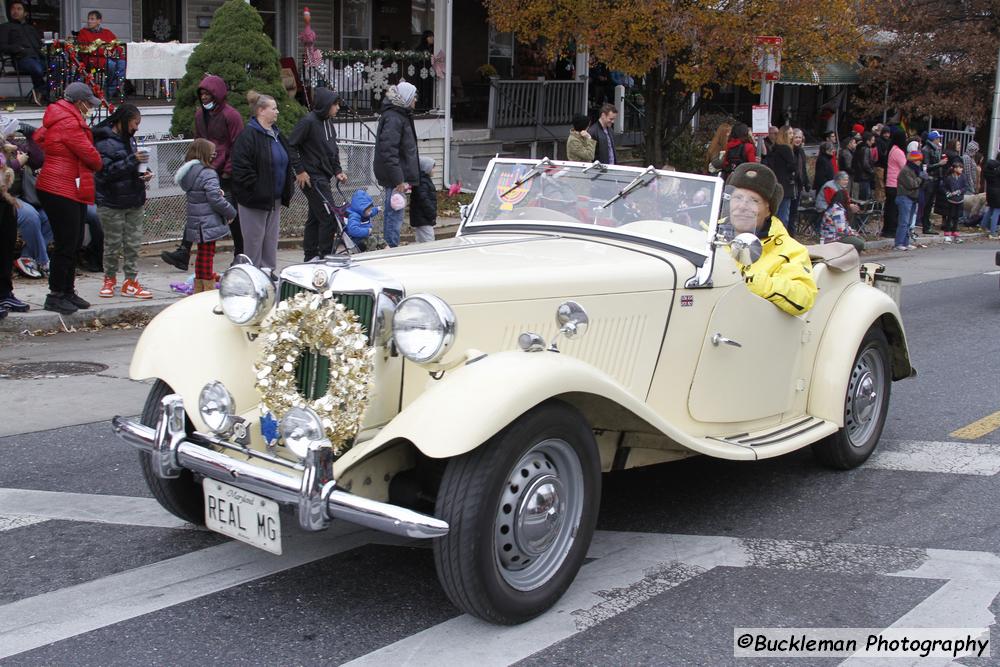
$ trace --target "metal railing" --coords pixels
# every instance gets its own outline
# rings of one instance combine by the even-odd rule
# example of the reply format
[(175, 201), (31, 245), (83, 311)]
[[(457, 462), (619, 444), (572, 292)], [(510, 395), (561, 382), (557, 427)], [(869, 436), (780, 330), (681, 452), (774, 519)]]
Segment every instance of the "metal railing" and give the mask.
[(380, 109), (385, 93), (389, 87), (404, 79), (417, 86), (418, 96), (416, 110), (420, 112), (439, 107), (436, 98), (435, 72), (430, 51), (330, 51), (324, 53), (322, 61), (317, 67), (302, 63), (303, 81), (311, 88), (323, 86), (336, 92), (345, 100), (352, 111), (360, 115), (372, 115)]
[(585, 81), (549, 81), (545, 80), (527, 81), (502, 80), (491, 78), (488, 120), (488, 129), (556, 125), (566, 125), (572, 123), (573, 116), (583, 109), (585, 90)]
[[(144, 207), (143, 242), (147, 244), (181, 239), (186, 221), (186, 195), (174, 181), (174, 175), (183, 163), (191, 139), (142, 142), (142, 146), (148, 149), (150, 154), (150, 168), (154, 174), (148, 185), (147, 201)], [(372, 168), (374, 156), (374, 142), (351, 141), (341, 140), (338, 144), (342, 166), (349, 179), (340, 186), (344, 195), (348, 200), (356, 190), (363, 189), (373, 198), (381, 210), (383, 192), (375, 180)], [(308, 213), (308, 204), (302, 192), (296, 186), (289, 209), (282, 209), (280, 231), (281, 238), (301, 236)], [(381, 214), (374, 220), (373, 233), (381, 234)]]
[(975, 131), (932, 128), (931, 129), (938, 132), (942, 135), (942, 146), (948, 146), (957, 139), (962, 141), (960, 142), (963, 154), (969, 142), (974, 140)]

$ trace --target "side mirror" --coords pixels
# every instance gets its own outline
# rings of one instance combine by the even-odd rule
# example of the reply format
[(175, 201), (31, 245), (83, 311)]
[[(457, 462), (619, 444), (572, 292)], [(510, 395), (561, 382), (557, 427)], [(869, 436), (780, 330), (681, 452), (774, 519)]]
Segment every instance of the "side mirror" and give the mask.
[(762, 253), (762, 245), (760, 239), (755, 235), (751, 233), (741, 233), (729, 242), (729, 247), (730, 253), (734, 260), (740, 264), (745, 266), (749, 266), (758, 260)]
[(460, 213), (460, 217), (463, 223), (467, 220), (471, 211), (471, 204), (462, 204), (459, 209)]

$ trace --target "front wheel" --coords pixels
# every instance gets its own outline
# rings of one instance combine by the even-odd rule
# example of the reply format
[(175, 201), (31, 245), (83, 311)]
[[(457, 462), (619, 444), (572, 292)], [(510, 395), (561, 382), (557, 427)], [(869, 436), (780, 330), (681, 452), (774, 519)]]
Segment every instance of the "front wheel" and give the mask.
[[(174, 479), (165, 479), (158, 476), (154, 471), (150, 455), (145, 452), (138, 452), (139, 460), (143, 475), (149, 489), (158, 502), (168, 511), (183, 520), (196, 525), (204, 525), (204, 496), (200, 485), (195, 481), (192, 471), (183, 469), (179, 477)], [(156, 380), (146, 400), (140, 420), (143, 425), (155, 428), (161, 412), (161, 400), (168, 395), (174, 393), (171, 387), (161, 380)], [(186, 427), (189, 433), (193, 430), (190, 420), (186, 420)]]
[(465, 612), (496, 624), (516, 624), (530, 619), (549, 609), (567, 589), (583, 562), (594, 531), (600, 499), (600, 461), (594, 436), (581, 413), (565, 403), (553, 401), (537, 406), (475, 450), (449, 461), (438, 493), (436, 515), (449, 523), (450, 533), (434, 542), (435, 563), (442, 586), (453, 603)]
[(816, 458), (825, 465), (840, 469), (851, 469), (863, 463), (873, 452), (881, 435), (887, 415), (891, 383), (891, 370), (887, 340), (881, 329), (874, 325), (864, 336), (853, 364), (845, 398), (844, 417), (844, 426), (835, 433), (812, 446)]

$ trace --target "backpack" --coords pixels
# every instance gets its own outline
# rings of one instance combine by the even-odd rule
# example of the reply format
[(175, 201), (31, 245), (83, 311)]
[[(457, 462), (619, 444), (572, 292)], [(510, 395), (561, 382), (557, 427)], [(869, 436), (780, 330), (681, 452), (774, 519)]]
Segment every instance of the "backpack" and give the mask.
[(746, 161), (745, 151), (744, 149), (745, 143), (739, 143), (726, 151), (723, 161), (722, 171), (726, 177), (734, 171), (736, 167)]

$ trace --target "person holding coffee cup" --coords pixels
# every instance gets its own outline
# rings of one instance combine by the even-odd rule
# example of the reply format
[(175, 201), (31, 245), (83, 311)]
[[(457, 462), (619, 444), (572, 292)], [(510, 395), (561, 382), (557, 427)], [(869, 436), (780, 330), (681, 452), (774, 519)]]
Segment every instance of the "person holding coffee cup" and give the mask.
[(121, 259), (125, 279), (120, 292), (122, 296), (144, 299), (152, 299), (152, 293), (137, 281), (138, 254), (142, 239), (143, 208), (146, 200), (146, 185), (154, 173), (148, 169), (149, 151), (138, 148), (134, 136), (141, 121), (140, 112), (135, 105), (127, 103), (121, 105), (94, 130), (96, 145), (102, 157), (103, 168), (96, 176), (96, 192), (97, 208), (104, 230), (104, 282), (98, 296), (107, 298), (115, 295), (118, 266)]

